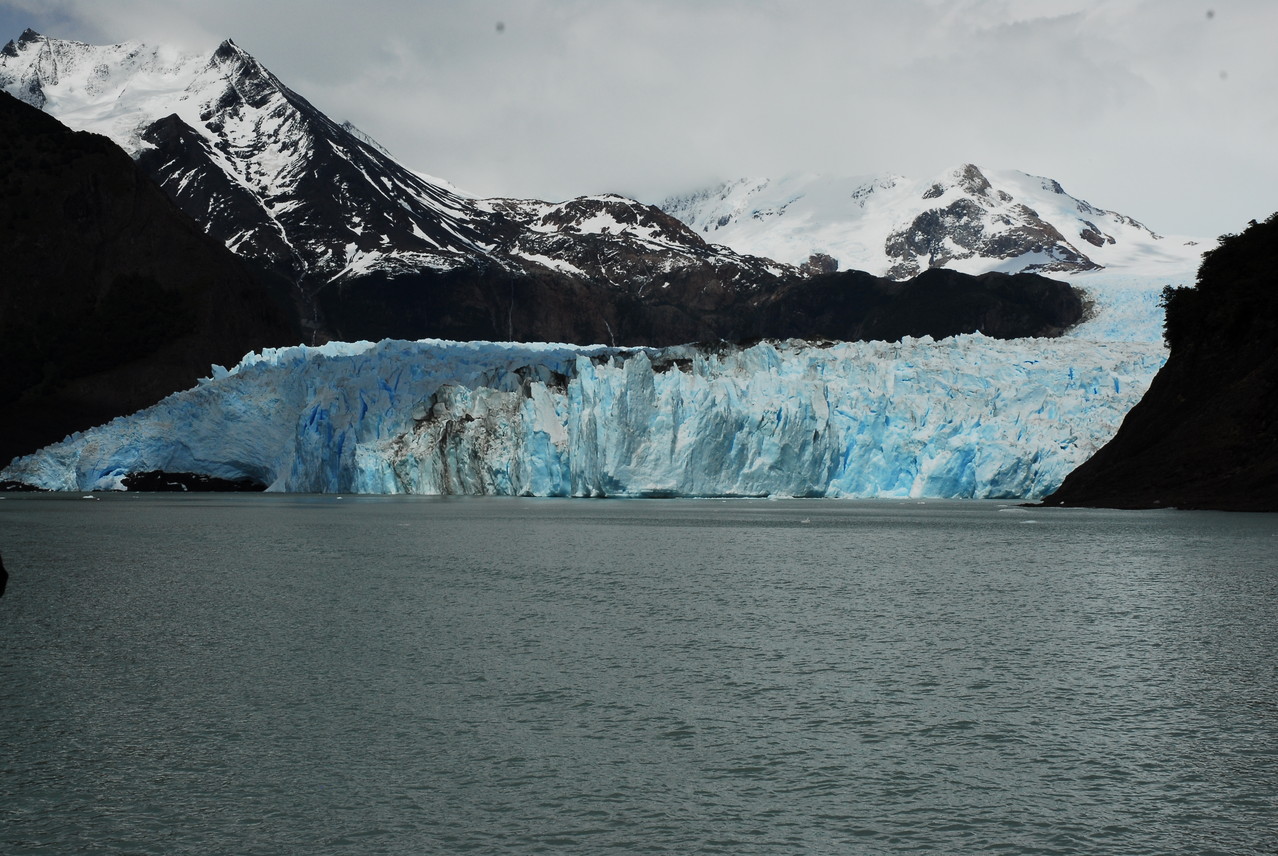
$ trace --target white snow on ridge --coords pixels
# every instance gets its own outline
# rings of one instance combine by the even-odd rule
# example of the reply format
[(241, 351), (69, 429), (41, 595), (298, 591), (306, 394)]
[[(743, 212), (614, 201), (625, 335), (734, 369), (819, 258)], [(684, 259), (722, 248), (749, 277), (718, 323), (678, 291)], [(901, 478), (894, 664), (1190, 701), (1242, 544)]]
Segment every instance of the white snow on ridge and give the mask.
[(1039, 497), (1055, 488), (1069, 471), (1110, 438), (1164, 360), (1162, 348), (1151, 344), (1047, 340), (999, 341), (973, 334), (935, 342), (929, 339), (816, 346), (790, 341), (708, 352), (690, 347), (630, 350), (554, 345), (388, 341), (283, 349), (248, 356), (240, 365), (154, 406), (14, 461), (0, 476), (62, 491), (116, 487), (126, 473), (152, 470), (191, 471), (227, 478), (252, 477), (278, 490), (303, 492), (651, 496)]
[[(1098, 208), (1065, 193), (1055, 181), (1012, 170), (981, 170), (966, 164), (927, 181), (892, 175), (844, 177), (796, 173), (777, 179), (743, 179), (691, 194), (669, 198), (659, 206), (712, 242), (724, 244), (737, 251), (798, 265), (815, 252), (833, 256), (841, 269), (858, 269), (885, 276), (904, 259), (887, 251), (891, 238), (909, 228), (924, 212), (941, 210), (966, 199), (983, 212), (982, 230), (991, 238), (1039, 218), (1057, 229), (1070, 247), (1106, 269), (1145, 273), (1196, 269), (1203, 251), (1214, 243), (1157, 235), (1128, 217)], [(978, 255), (962, 259), (961, 254), (943, 265), (966, 273), (1015, 272), (1056, 259), (1026, 257), (996, 258)], [(920, 266), (926, 269), (929, 260), (920, 257)]]
[(29, 70), (18, 63), (20, 71), (9, 71), (7, 57), (0, 61), (0, 87), (25, 100), (22, 87), (32, 73), (40, 73), (44, 102), (35, 104), (72, 127), (108, 136), (134, 157), (145, 145), (138, 136), (140, 129), (171, 110), (176, 101), (189, 100), (181, 96), (208, 64), (208, 54), (194, 54), (133, 42), (99, 47), (71, 41), (44, 39), (36, 48), (38, 52)]
[(566, 261), (540, 254), (524, 251), (517, 248), (512, 251), (512, 255), (528, 260), (552, 270), (574, 275), (584, 276), (585, 272)]

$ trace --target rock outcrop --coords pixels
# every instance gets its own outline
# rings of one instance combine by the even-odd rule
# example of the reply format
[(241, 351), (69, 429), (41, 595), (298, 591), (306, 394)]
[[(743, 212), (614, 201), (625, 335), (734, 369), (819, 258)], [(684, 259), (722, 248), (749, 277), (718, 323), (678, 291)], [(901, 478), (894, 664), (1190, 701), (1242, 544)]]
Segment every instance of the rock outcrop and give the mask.
[(1278, 511), (1278, 213), (1238, 235), (1225, 236), (1218, 248), (1206, 254), (1195, 288), (1169, 289), (1166, 293), (1168, 360), (1139, 404), (1130, 413), (1114, 439), (1068, 476), (1060, 488), (1043, 502), (1050, 505), (1146, 508), (1168, 507), (1231, 510)]
[(179, 210), (124, 152), (104, 136), (73, 132), (42, 112), (0, 91), (0, 254), (6, 266), (0, 285), (0, 459), (5, 461), (194, 385), (213, 363), (233, 364), (248, 349), (297, 341), (280, 303), (240, 260)]

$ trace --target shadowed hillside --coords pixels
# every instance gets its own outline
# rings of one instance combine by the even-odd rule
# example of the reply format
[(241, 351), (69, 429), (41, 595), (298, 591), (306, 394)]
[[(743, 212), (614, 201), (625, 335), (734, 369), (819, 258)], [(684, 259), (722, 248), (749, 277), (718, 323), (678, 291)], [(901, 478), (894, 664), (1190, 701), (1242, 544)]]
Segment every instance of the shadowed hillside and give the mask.
[(207, 236), (117, 146), (102, 136), (73, 132), (40, 111), (0, 91), (0, 252), (5, 270), (0, 289), (0, 457), (3, 462), (80, 430), (151, 404), (208, 374), (211, 363), (235, 363), (248, 349), (297, 341), (285, 314), (235, 255)]
[(1205, 255), (1196, 288), (1168, 289), (1166, 333), (1171, 355), (1141, 402), (1131, 411), (1114, 439), (1068, 476), (1059, 490), (1045, 499), (1045, 504), (1137, 508), (1160, 507), (1278, 511), (1278, 218), (1278, 213), (1238, 235), (1226, 236), (1219, 247)]

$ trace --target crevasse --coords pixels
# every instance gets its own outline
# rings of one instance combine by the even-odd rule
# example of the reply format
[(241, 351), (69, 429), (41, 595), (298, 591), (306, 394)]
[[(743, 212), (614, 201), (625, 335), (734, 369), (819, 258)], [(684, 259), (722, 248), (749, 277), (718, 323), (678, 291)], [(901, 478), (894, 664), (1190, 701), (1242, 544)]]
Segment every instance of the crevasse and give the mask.
[(843, 343), (765, 342), (756, 345), (627, 349), (557, 345), (390, 341), (281, 349), (248, 355), (238, 366), (153, 406), (14, 461), (0, 476), (60, 491), (117, 488), (128, 473), (159, 470), (256, 479), (276, 491), (581, 496), (760, 496), (1036, 498), (1056, 488), (1067, 473), (1112, 436), (1166, 357), (1159, 344), (1042, 339), (1001, 341), (975, 334), (943, 340)]

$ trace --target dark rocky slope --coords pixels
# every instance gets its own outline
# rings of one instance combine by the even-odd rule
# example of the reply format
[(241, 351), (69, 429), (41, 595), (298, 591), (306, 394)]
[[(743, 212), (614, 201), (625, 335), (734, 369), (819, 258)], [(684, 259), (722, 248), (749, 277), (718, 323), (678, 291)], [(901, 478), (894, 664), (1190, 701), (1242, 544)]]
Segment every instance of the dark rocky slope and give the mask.
[(426, 338), (502, 341), (550, 341), (585, 344), (666, 346), (696, 341), (784, 338), (852, 340), (896, 340), (908, 335), (939, 338), (978, 331), (995, 338), (1055, 336), (1083, 319), (1084, 303), (1072, 286), (1031, 274), (988, 274), (972, 276), (938, 268), (901, 283), (854, 270), (810, 277), (794, 276), (751, 291), (728, 288), (693, 269), (671, 273), (646, 288), (613, 288), (591, 280), (546, 272), (543, 276), (478, 266), (446, 272), (427, 272), (390, 278), (370, 276), (348, 286), (333, 286), (319, 293), (323, 312), (339, 339)]
[(264, 285), (250, 274), (243, 262), (182, 213), (121, 149), (102, 136), (73, 132), (42, 112), (0, 91), (0, 254), (5, 266), (0, 291), (0, 462), (29, 452), (65, 436), (151, 404), (208, 374), (211, 363), (233, 364), (250, 348), (295, 342), (298, 336)]
[(878, 277), (859, 271), (846, 271), (791, 282), (761, 302), (759, 315), (766, 318), (767, 336), (786, 337), (822, 336), (848, 340), (898, 340), (904, 336), (940, 338), (979, 331), (992, 338), (1055, 337), (1083, 319), (1084, 302), (1072, 286), (1037, 275), (990, 273), (973, 276), (942, 268), (931, 268), (904, 282)]
[(1113, 440), (1067, 477), (1059, 490), (1044, 500), (1045, 504), (1129, 508), (1169, 507), (1230, 510), (1278, 511), (1278, 214), (1238, 235), (1224, 237), (1220, 246), (1206, 255), (1199, 272), (1197, 288), (1168, 290), (1166, 333), (1171, 356), (1140, 403), (1131, 411)]

